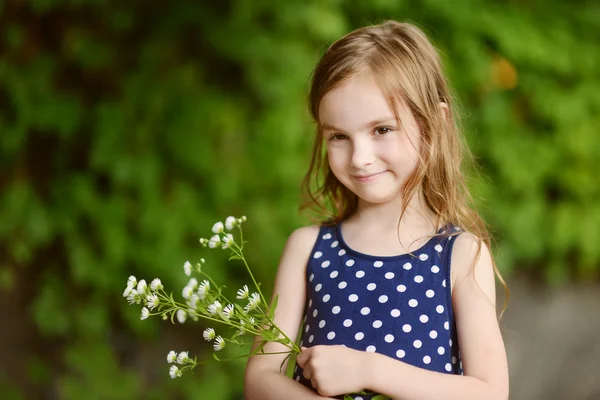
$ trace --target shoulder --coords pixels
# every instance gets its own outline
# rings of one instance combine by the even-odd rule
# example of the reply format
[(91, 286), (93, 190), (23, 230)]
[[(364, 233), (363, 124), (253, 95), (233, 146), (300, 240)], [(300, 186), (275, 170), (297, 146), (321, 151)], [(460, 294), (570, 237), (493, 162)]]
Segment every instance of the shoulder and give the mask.
[(312, 247), (316, 241), (321, 228), (321, 226), (317, 225), (311, 225), (298, 228), (291, 233), (288, 239), (288, 244), (292, 244), (296, 246), (305, 247)]
[(493, 264), (491, 252), (486, 243), (477, 236), (468, 231), (464, 231), (452, 239), (455, 240), (452, 251), (451, 266), (453, 280), (456, 285), (468, 277), (484, 279), (489, 279), (489, 275), (493, 276)]
[(314, 246), (317, 240), (320, 229), (320, 225), (311, 225), (296, 229), (288, 237), (284, 251), (284, 253), (293, 253), (296, 255), (302, 255), (308, 257)]

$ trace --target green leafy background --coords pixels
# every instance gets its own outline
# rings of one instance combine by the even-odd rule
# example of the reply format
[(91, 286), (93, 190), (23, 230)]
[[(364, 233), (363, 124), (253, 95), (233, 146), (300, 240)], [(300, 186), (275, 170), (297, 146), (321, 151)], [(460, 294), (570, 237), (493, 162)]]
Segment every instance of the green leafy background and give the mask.
[(213, 276), (233, 289), (247, 280), (240, 265), (226, 263), (225, 256), (199, 247), (197, 238), (208, 236), (212, 223), (229, 215), (247, 215), (248, 258), (268, 294), (286, 235), (309, 220), (298, 213), (300, 181), (308, 165), (313, 126), (307, 114), (307, 92), (310, 72), (326, 45), (353, 28), (390, 19), (408, 20), (422, 27), (440, 49), (450, 79), (459, 97), (466, 136), (481, 168), (471, 185), (482, 211), (496, 235), (498, 263), (505, 274), (522, 273), (551, 285), (598, 278), (600, 263), (600, 182), (596, 175), (600, 141), (600, 17), (599, 2), (513, 1), (376, 0), (356, 2), (337, 0), (228, 0), (218, 1), (0, 0), (0, 302), (4, 310), (0, 319), (0, 390), (5, 398), (118, 399), (241, 399), (244, 363), (212, 364), (174, 382), (168, 376), (167, 351), (186, 349), (202, 358), (210, 358), (210, 350), (201, 339), (202, 324), (173, 325), (156, 320), (140, 321), (137, 307), (128, 307), (120, 295), (130, 274), (149, 279), (157, 276), (177, 293), (185, 283), (182, 262), (206, 257)]

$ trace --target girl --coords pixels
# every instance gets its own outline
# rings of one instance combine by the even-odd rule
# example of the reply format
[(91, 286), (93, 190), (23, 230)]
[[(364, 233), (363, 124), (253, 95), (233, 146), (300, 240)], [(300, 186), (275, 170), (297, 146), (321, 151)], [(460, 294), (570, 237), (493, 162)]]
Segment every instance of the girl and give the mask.
[[(312, 205), (319, 205), (323, 211), (333, 210), (329, 219), (319, 226), (302, 227), (291, 234), (284, 250), (275, 282), (274, 295), (280, 296), (275, 321), (289, 337), (295, 338), (300, 331), (302, 351), (298, 356), (292, 380), (279, 372), (286, 354), (251, 357), (246, 368), (245, 391), (246, 400), (343, 398), (349, 392), (355, 400), (370, 399), (377, 393), (396, 399), (417, 400), (499, 400), (508, 398), (508, 375), (505, 351), (495, 312), (495, 267), (489, 251), (489, 238), (480, 217), (469, 206), (469, 197), (460, 168), (463, 151), (452, 101), (437, 52), (418, 27), (391, 21), (379, 25), (358, 29), (332, 44), (314, 70), (309, 107), (318, 127), (310, 167), (303, 185)], [(273, 342), (265, 346), (265, 352), (281, 352), (287, 349)]]

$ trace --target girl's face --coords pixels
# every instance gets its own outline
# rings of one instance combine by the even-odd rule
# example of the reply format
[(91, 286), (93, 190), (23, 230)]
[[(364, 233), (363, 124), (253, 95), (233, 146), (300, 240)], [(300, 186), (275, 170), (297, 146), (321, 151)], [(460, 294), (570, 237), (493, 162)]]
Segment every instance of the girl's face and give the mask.
[(420, 132), (416, 122), (408, 106), (402, 100), (397, 111), (400, 118), (399, 126), (392, 110), (370, 73), (366, 72), (352, 78), (344, 84), (328, 92), (323, 98), (319, 107), (319, 122), (326, 145), (330, 168), (340, 182), (359, 197), (360, 201), (375, 204), (386, 203), (400, 198), (401, 190), (407, 179), (417, 166), (420, 143)]

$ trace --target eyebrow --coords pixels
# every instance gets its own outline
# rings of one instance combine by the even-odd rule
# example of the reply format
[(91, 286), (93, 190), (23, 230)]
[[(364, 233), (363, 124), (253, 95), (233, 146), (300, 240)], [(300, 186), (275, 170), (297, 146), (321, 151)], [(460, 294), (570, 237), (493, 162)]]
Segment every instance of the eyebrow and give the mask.
[[(373, 120), (365, 125), (364, 128), (372, 128), (379, 125), (383, 124), (383, 123), (392, 121), (396, 122), (396, 118), (394, 117), (381, 117), (383, 118), (378, 118), (374, 120)], [(333, 125), (326, 123), (322, 123), (324, 124), (320, 124), (320, 129), (323, 131), (343, 131), (343, 129), (338, 128)]]

